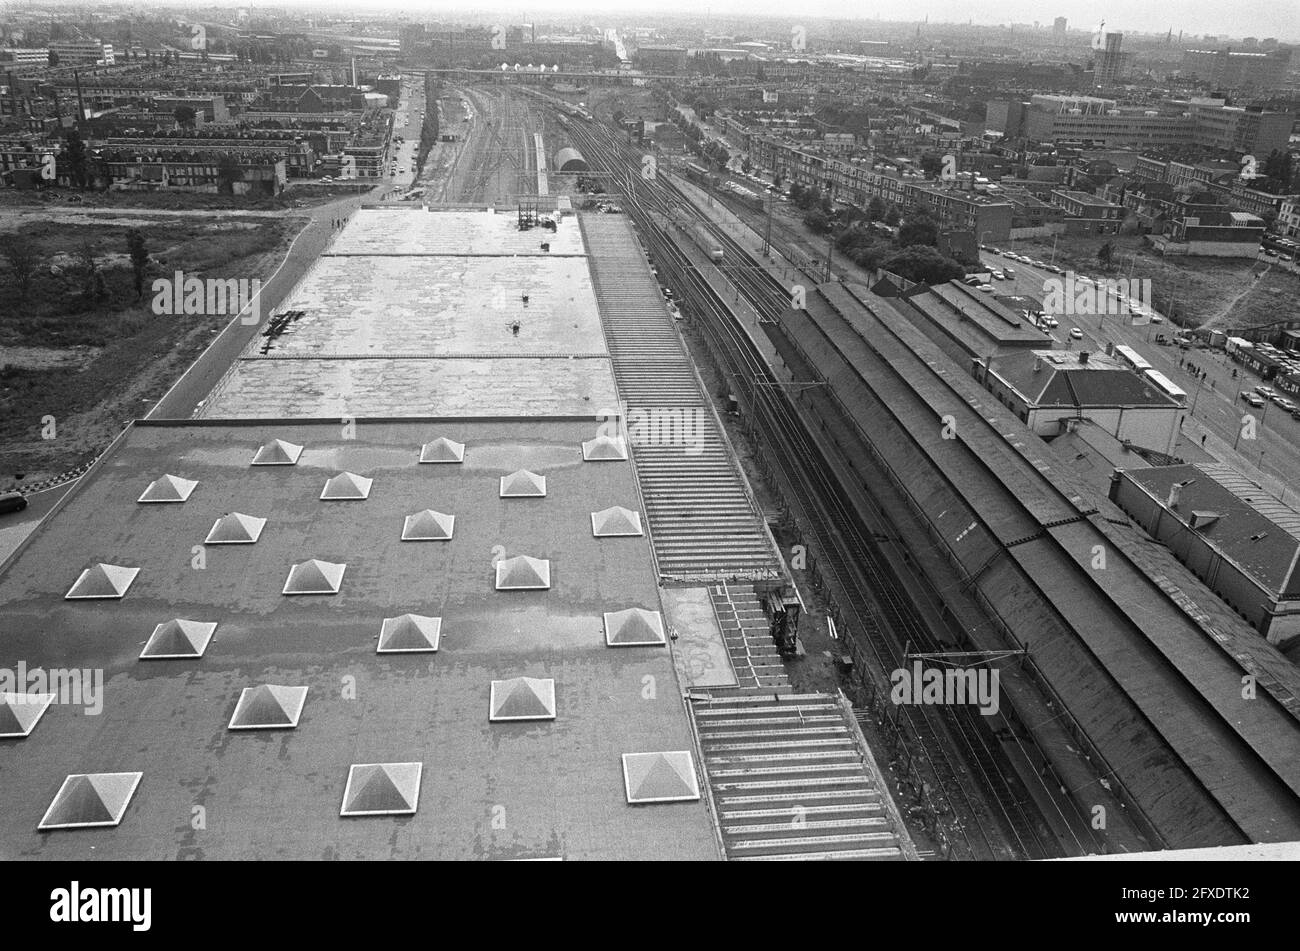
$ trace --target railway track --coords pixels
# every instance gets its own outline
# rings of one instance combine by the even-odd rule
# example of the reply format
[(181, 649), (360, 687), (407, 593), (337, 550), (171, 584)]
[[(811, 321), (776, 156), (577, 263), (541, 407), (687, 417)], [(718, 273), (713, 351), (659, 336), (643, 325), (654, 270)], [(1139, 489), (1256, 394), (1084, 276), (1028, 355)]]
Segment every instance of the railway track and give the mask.
[[(795, 493), (822, 551), (835, 554), (825, 563), (847, 603), (843, 609), (855, 628), (864, 633), (882, 672), (904, 667), (903, 645), (909, 643), (924, 651), (942, 649), (881, 557), (831, 475), (831, 469), (777, 380), (771, 376), (759, 351), (722, 300), (685, 255), (659, 228), (654, 215), (667, 216), (673, 207), (688, 209), (707, 225), (733, 263), (727, 270), (732, 282), (765, 319), (776, 323), (791, 303), (789, 291), (754, 260), (727, 231), (697, 213), (688, 198), (662, 177), (648, 181), (628, 173), (631, 164), (616, 140), (602, 138), (602, 129), (574, 129), (590, 160), (602, 164), (625, 193), (628, 208), (669, 281), (709, 319), (700, 322), (751, 407), (753, 417), (775, 451), (771, 455)], [(1041, 832), (1041, 818), (978, 715), (966, 708), (896, 707), (907, 752), (920, 755), (937, 786), (937, 812), (949, 814), (948, 843), (955, 858), (1047, 857), (1060, 854), (1060, 847)], [(977, 798), (967, 792), (972, 781), (985, 793)], [(994, 825), (1003, 831), (1003, 840), (989, 833)], [(949, 755), (950, 746), (960, 751), (960, 760)], [(875, 595), (874, 604), (862, 593), (869, 589)]]

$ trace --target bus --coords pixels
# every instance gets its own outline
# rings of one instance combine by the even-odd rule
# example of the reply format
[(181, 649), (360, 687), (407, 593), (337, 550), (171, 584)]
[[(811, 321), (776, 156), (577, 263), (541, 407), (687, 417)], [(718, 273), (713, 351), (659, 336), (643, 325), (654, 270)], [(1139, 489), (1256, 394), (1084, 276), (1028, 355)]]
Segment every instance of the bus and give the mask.
[(1117, 360), (1138, 374), (1145, 374), (1152, 369), (1152, 365), (1131, 347), (1124, 345), (1117, 345), (1114, 349), (1114, 355)]
[(1150, 382), (1161, 392), (1168, 396), (1180, 405), (1186, 406), (1187, 400), (1187, 393), (1158, 371), (1153, 369), (1147, 369), (1143, 375)]

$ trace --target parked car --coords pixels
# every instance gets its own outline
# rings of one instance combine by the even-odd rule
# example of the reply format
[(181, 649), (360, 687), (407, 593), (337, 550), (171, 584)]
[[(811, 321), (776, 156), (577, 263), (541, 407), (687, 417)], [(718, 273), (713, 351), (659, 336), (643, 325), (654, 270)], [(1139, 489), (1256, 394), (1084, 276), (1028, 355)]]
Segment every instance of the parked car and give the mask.
[(1259, 408), (1265, 406), (1265, 400), (1255, 393), (1247, 391), (1242, 391), (1241, 398), (1253, 407)]
[(1278, 406), (1289, 413), (1293, 413), (1298, 408), (1296, 403), (1285, 397), (1277, 397), (1274, 401)]
[(19, 492), (14, 491), (0, 494), (0, 514), (6, 514), (21, 511), (27, 508), (28, 502), (26, 498)]
[(976, 289), (982, 292), (989, 293), (993, 293), (995, 289), (992, 284), (981, 283), (978, 284)]
[(1081, 329), (1076, 327), (1070, 329), (1069, 335), (1071, 339), (1078, 340), (1082, 340), (1084, 335)]
[(1266, 385), (1257, 385), (1254, 389), (1255, 392), (1265, 399), (1272, 399), (1277, 395), (1277, 391)]

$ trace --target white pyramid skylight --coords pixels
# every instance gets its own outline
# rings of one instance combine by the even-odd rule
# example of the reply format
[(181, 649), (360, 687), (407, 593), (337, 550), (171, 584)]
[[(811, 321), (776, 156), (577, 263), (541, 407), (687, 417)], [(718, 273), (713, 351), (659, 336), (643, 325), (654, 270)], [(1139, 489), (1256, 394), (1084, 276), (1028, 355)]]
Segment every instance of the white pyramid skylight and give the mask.
[(440, 641), (441, 618), (409, 614), (405, 614), (401, 616), (383, 619), (376, 653), (437, 652)]
[(373, 480), (371, 479), (348, 472), (343, 472), (329, 479), (326, 483), (320, 497), (321, 500), (362, 500), (367, 499)]
[(550, 561), (522, 555), (498, 561), (496, 565), (496, 590), (531, 590), (550, 589)]
[(423, 445), (420, 456), (419, 462), (425, 464), (447, 463), (449, 464), (462, 463), (464, 459), (465, 444), (456, 442), (445, 437), (441, 437)]
[(455, 516), (427, 509), (406, 517), (401, 537), (403, 541), (435, 541), (450, 540), (453, 536)]
[(592, 529), (594, 537), (622, 537), (643, 536), (643, 530), (639, 513), (619, 506), (615, 506), (591, 514)]
[(26, 738), (56, 698), (52, 693), (0, 692), (0, 739)]
[(622, 461), (628, 458), (625, 440), (621, 437), (599, 436), (582, 443), (582, 449), (584, 461)]
[(217, 519), (205, 540), (205, 544), (252, 544), (257, 542), (268, 519), (236, 513), (229, 513)]
[(123, 597), (140, 571), (140, 568), (119, 566), (100, 563), (84, 570), (66, 594), (64, 599), (117, 599)]
[(642, 804), (697, 800), (701, 797), (691, 753), (687, 751), (666, 752), (629, 753), (622, 756), (626, 798), (629, 804)]
[(255, 466), (292, 465), (296, 464), (303, 450), (302, 446), (293, 444), (280, 439), (276, 439), (260, 447), (257, 451), (251, 464)]
[(422, 773), (422, 762), (404, 763), (356, 764), (350, 765), (340, 816), (347, 817), (413, 814), (417, 812)]
[(293, 565), (282, 591), (283, 595), (321, 595), (338, 594), (347, 564), (330, 563), (314, 559)]
[(666, 643), (663, 619), (661, 613), (637, 608), (630, 608), (623, 611), (604, 613), (605, 636), (607, 645), (611, 647), (636, 646), (660, 646)]
[(228, 726), (228, 730), (291, 729), (297, 727), (305, 702), (308, 690), (307, 686), (285, 686), (265, 684), (243, 690)]
[(141, 503), (182, 503), (186, 501), (198, 485), (197, 481), (187, 480), (170, 474), (161, 477), (149, 484), (137, 501)]
[(500, 497), (505, 498), (534, 497), (544, 497), (546, 493), (546, 478), (528, 470), (518, 470), (508, 475), (500, 478)]
[(141, 660), (192, 659), (202, 657), (218, 626), (216, 622), (203, 622), (185, 619), (173, 619), (157, 625), (140, 655)]
[(555, 719), (556, 715), (554, 680), (518, 677), (508, 680), (491, 682), (489, 721), (544, 720)]
[(141, 772), (75, 774), (67, 776), (38, 825), (39, 830), (49, 830), (115, 826), (119, 824), (132, 797), (143, 776)]

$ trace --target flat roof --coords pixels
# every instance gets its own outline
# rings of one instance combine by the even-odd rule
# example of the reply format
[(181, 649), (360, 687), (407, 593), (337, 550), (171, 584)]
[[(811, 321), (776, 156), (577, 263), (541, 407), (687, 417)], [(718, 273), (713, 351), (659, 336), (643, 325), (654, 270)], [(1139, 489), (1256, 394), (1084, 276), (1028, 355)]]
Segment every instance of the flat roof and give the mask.
[(958, 281), (952, 281), (903, 295), (902, 299), (913, 307), (928, 320), (967, 337), (971, 330), (986, 341), (985, 346), (978, 349), (977, 353), (986, 354), (987, 340), (1002, 346), (1023, 347), (1049, 345), (1051, 338), (1028, 319), (1001, 302)]
[[(575, 219), (561, 219), (554, 231), (539, 226), (520, 231), (517, 216), (487, 211), (359, 210), (276, 311), (199, 411), (204, 419), (433, 416), (468, 417), (594, 415), (617, 408), (617, 392), (581, 231)], [(546, 241), (554, 251), (539, 250)]]
[[(51, 707), (27, 739), (0, 744), (0, 856), (73, 860), (95, 852), (110, 858), (423, 858), (716, 859), (714, 827), (702, 801), (629, 807), (623, 785), (621, 754), (694, 748), (681, 690), (667, 647), (607, 648), (602, 613), (632, 607), (662, 611), (648, 538), (592, 538), (590, 512), (612, 505), (640, 508), (631, 464), (582, 462), (581, 445), (595, 426), (581, 419), (360, 421), (348, 439), (336, 421), (136, 423), (0, 572), (0, 637), (8, 664), (103, 670), (103, 710), (95, 717), (67, 704)], [(118, 828), (42, 834), (35, 827), (66, 774), (131, 770), (145, 775)], [(338, 816), (350, 764), (424, 762), (418, 812), (402, 818), (348, 819)], [(296, 729), (233, 733), (226, 726), (243, 688), (266, 683), (310, 688)], [(488, 723), (490, 682), (520, 676), (555, 679), (557, 716), (552, 723)], [(219, 623), (201, 660), (140, 661), (137, 655), (157, 624), (177, 617)], [(443, 618), (438, 653), (376, 654), (382, 620), (405, 612)], [(64, 593), (83, 568), (98, 561), (141, 569), (125, 598), (110, 602), (65, 601)], [(280, 590), (291, 565), (312, 558), (348, 565), (338, 595), (288, 598)], [(493, 557), (498, 553), (551, 559), (550, 590), (499, 592), (493, 588)], [(256, 545), (206, 547), (200, 568), (194, 553), (217, 518), (232, 510), (269, 519)], [(457, 516), (453, 540), (418, 544), (400, 541), (404, 516), (430, 506)], [(135, 501), (151, 479), (167, 471), (199, 482), (184, 504), (142, 505)], [(375, 479), (365, 502), (322, 502), (318, 497), (326, 478), (344, 469)], [(549, 477), (546, 499), (499, 499), (498, 477), (522, 466)], [(305, 446), (296, 466), (249, 468), (254, 449), (277, 437)], [(441, 435), (467, 444), (461, 465), (420, 465), (420, 446)], [(188, 821), (196, 804), (205, 807), (206, 829), (194, 830)]]
[[(313, 268), (276, 313), (302, 312), (281, 334), (259, 334), (245, 354), (257, 356), (267, 347), (271, 355), (291, 354), (295, 356), (406, 353), (432, 355), (499, 352), (515, 356), (564, 353), (606, 353), (599, 314), (585, 257), (503, 256), (447, 256), (416, 262), (401, 256), (323, 256)], [(519, 334), (513, 334), (513, 323), (519, 323)]]

